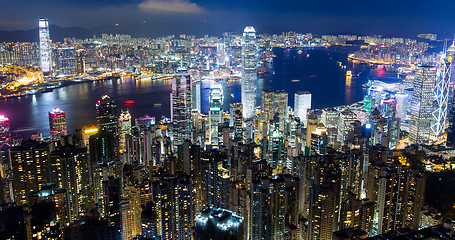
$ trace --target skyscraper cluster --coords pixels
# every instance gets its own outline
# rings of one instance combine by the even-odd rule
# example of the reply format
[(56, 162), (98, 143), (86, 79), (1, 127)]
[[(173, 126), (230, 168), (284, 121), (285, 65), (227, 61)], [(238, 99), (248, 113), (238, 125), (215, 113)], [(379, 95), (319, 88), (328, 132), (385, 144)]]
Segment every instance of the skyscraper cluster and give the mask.
[[(300, 88), (293, 96), (284, 90), (260, 89), (260, 102), (256, 102), (258, 83), (258, 40), (253, 27), (246, 27), (241, 39), (241, 100), (226, 107), (222, 83), (213, 83), (208, 91), (208, 113), (201, 110), (201, 78), (197, 70), (181, 61), (180, 66), (167, 67), (166, 77), (171, 81), (169, 119), (163, 118), (159, 120), (149, 116), (134, 118), (133, 113), (120, 108), (115, 99), (107, 95), (101, 96), (92, 110), (97, 125), (83, 127), (69, 133), (66, 123), (66, 113), (56, 107), (49, 112), (50, 138), (44, 139), (35, 135), (32, 139), (18, 142), (12, 140), (8, 117), (0, 116), (0, 172), (0, 226), (9, 226), (0, 230), (0, 238), (125, 239), (233, 239), (237, 240), (278, 239), (328, 240), (337, 239), (344, 234), (358, 234), (361, 239), (386, 234), (409, 234), (425, 227), (422, 220), (427, 180), (425, 165), (431, 160), (422, 149), (440, 136), (431, 133), (435, 110), (435, 91), (438, 79), (438, 68), (431, 65), (417, 65), (411, 89), (395, 82), (372, 81), (364, 100), (351, 105), (318, 109), (312, 107), (312, 93)], [(226, 66), (226, 53), (223, 42), (217, 44), (218, 67)], [(289, 106), (289, 97), (294, 98), (294, 106)], [(62, 54), (73, 49), (61, 49)]]

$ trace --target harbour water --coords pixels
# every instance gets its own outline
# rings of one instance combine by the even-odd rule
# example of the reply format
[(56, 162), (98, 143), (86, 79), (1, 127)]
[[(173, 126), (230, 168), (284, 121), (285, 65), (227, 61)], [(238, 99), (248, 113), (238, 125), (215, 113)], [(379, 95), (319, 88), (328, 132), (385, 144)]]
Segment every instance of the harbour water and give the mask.
[[(75, 129), (96, 123), (96, 114), (95, 103), (105, 94), (111, 96), (116, 102), (120, 109), (128, 109), (134, 119), (146, 115), (154, 116), (158, 121), (163, 116), (169, 117), (170, 111), (169, 95), (171, 88), (171, 81), (154, 81), (147, 79), (138, 80), (133, 77), (125, 77), (125, 78), (77, 84), (68, 86), (49, 92), (17, 98), (0, 100), (0, 113), (9, 117), (13, 134), (19, 134), (26, 138), (33, 132), (40, 132), (45, 136), (49, 136), (49, 128), (48, 111), (57, 106), (66, 112), (68, 132), (73, 133)], [(350, 104), (362, 100), (365, 90), (363, 84), (367, 82), (367, 77), (371, 75), (381, 77), (394, 75), (379, 68), (372, 69), (366, 64), (354, 64), (346, 59), (348, 53), (323, 49), (304, 49), (300, 52), (296, 49), (284, 49), (278, 48), (273, 50), (276, 56), (267, 66), (267, 72), (260, 75), (258, 82), (258, 104), (260, 100), (260, 93), (261, 89), (276, 90), (286, 90), (289, 94), (289, 106), (293, 107), (294, 101), (294, 92), (301, 90), (306, 90), (312, 92), (312, 108), (320, 108)], [(240, 101), (240, 81), (221, 82), (223, 86), (225, 111), (229, 111), (229, 103)], [(201, 94), (202, 111), (207, 111), (210, 82), (203, 82)], [(350, 81), (346, 81), (346, 70), (351, 70), (353, 75)]]

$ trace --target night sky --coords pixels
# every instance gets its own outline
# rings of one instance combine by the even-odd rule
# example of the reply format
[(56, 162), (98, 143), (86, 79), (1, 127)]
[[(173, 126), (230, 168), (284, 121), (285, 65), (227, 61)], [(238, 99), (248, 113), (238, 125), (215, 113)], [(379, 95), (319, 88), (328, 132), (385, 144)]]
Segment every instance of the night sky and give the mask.
[(22, 30), (36, 28), (38, 17), (47, 17), (52, 24), (64, 27), (80, 27), (90, 29), (114, 27), (117, 22), (119, 31), (131, 32), (138, 31), (150, 31), (156, 34), (178, 33), (209, 34), (217, 34), (227, 31), (241, 31), (245, 25), (253, 25), (259, 32), (280, 33), (284, 31), (294, 30), (300, 32), (327, 33), (348, 33), (369, 34), (373, 33), (395, 35), (423, 33), (444, 33), (451, 37), (455, 32), (455, 0), (385, 0), (381, 1), (361, 0), (311, 0), (173, 0), (80, 0), (76, 1), (60, 0), (1, 0), (0, 30)]

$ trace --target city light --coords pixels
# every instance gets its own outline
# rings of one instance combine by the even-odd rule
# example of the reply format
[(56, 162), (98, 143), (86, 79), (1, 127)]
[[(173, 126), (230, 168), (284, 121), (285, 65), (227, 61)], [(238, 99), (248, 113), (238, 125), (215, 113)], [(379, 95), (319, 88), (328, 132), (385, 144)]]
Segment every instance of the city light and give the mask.
[[(444, 193), (455, 191), (455, 143), (454, 72), (455, 39), (451, 45), (447, 36), (434, 33), (413, 34), (401, 31), (399, 36), (372, 34), (325, 34), (331, 28), (347, 25), (344, 19), (314, 33), (280, 30), (279, 25), (289, 19), (299, 20), (292, 13), (270, 25), (265, 23), (233, 29), (223, 33), (206, 32), (193, 21), (212, 10), (210, 5), (181, 0), (165, 2), (146, 0), (138, 5), (142, 14), (160, 12), (153, 21), (140, 20), (140, 26), (133, 27), (121, 20), (130, 17), (130, 9), (113, 25), (115, 32), (97, 26), (90, 18), (85, 19), (97, 32), (54, 27), (63, 18), (49, 12), (52, 24), (45, 18), (37, 19), (39, 34), (29, 39), (0, 43), (0, 158), (0, 227), (0, 236), (9, 239), (39, 238), (44, 239), (172, 239), (225, 240), (287, 239), (312, 240), (389, 238), (394, 239), (415, 238), (448, 239), (453, 235), (455, 210), (451, 207), (455, 197)], [(188, 17), (192, 16), (193, 28), (168, 26)], [(215, 26), (227, 13), (222, 13), (216, 22), (208, 16), (205, 25), (220, 30), (223, 26)], [(300, 21), (304, 24), (316, 24), (321, 18), (315, 15), (314, 21)], [(66, 8), (63, 15), (75, 16), (73, 8)], [(160, 32), (161, 27), (174, 34), (168, 36)], [(263, 12), (255, 5), (249, 12)], [(82, 8), (77, 8), (81, 17), (86, 16)], [(172, 21), (164, 21), (166, 15), (173, 16)], [(367, 4), (373, 13), (377, 8)]]

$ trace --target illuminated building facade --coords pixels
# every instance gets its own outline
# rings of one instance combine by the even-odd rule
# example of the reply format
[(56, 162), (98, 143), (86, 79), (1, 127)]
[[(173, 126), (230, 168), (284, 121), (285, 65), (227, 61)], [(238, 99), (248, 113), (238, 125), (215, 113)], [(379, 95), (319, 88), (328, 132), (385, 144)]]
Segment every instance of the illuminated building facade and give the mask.
[(4, 115), (0, 115), (0, 143), (10, 142), (11, 138), (10, 123), (9, 119), (5, 116)]
[(287, 119), (288, 94), (286, 91), (273, 91), (263, 90), (261, 96), (261, 118), (264, 124), (267, 124), (274, 119), (275, 115), (278, 115), (278, 120), (281, 124), (282, 128), (281, 129), (282, 133), (284, 130), (284, 126)]
[(376, 203), (372, 230), (371, 235), (382, 234), (400, 228), (409, 228), (418, 230), (421, 217), (421, 210), (423, 206), (426, 180), (425, 176), (416, 169), (412, 169), (408, 167), (389, 163), (378, 162), (369, 165), (367, 184), (367, 198), (371, 201)]
[(120, 179), (110, 176), (107, 180), (103, 181), (104, 195), (104, 214), (107, 219), (110, 226), (114, 227), (116, 231), (120, 234), (122, 230), (121, 228), (122, 224), (121, 207), (121, 198), (122, 188), (121, 184)]
[(389, 99), (384, 99), (381, 106), (382, 112), (382, 116), (384, 116), (386, 123), (384, 123), (384, 132), (386, 135), (386, 140), (382, 142), (386, 146), (391, 149), (395, 149), (398, 145), (400, 138), (400, 120), (397, 116), (397, 103), (396, 99), (391, 98)]
[(47, 114), (49, 114), (49, 116), (50, 134), (53, 139), (57, 139), (63, 136), (67, 135), (67, 131), (66, 116), (65, 112), (64, 112), (58, 108), (55, 108)]
[(231, 124), (230, 124), (234, 129), (234, 140), (239, 141), (243, 141), (243, 107), (241, 103), (231, 103), (230, 106), (230, 118)]
[(401, 121), (405, 121), (406, 120), (408, 104), (409, 99), (409, 95), (404, 93), (397, 93), (396, 92), (395, 97), (397, 104), (397, 117), (400, 118)]
[(192, 106), (191, 101), (192, 101), (191, 92), (191, 77), (189, 73), (186, 68), (180, 67), (172, 80), (171, 93), (170, 97), (171, 109), (171, 119), (173, 127), (173, 142), (175, 147), (182, 144), (184, 140), (191, 140), (191, 126), (192, 128), (191, 115)]
[(29, 193), (40, 190), (41, 185), (49, 182), (49, 162), (48, 158), (49, 152), (47, 143), (39, 142), (30, 140), (28, 141), (22, 142), (21, 146), (11, 148), (11, 160), (13, 172), (13, 181), (14, 197), (17, 205), (22, 205), (26, 204), (26, 197)]
[(164, 240), (185, 240), (191, 238), (192, 224), (192, 206), (190, 185), (190, 181), (188, 175), (181, 175), (183, 176), (175, 177), (163, 178), (153, 183), (155, 191), (154, 191), (156, 202), (155, 200), (156, 208), (156, 217), (157, 235), (161, 237)]
[(436, 67), (427, 65), (419, 65), (416, 70), (414, 84), (414, 89), (412, 97), (412, 108), (410, 126), (409, 138), (411, 143), (424, 144), (429, 142), (431, 130), (430, 129), (431, 125), (433, 108), (434, 92), (436, 85), (436, 77), (437, 71)]
[(110, 134), (117, 134), (118, 128), (118, 124), (116, 115), (117, 107), (117, 106), (114, 100), (107, 95), (105, 95), (97, 102), (96, 106), (97, 114), (97, 126), (99, 130), (103, 130), (109, 133)]
[(76, 51), (75, 63), (76, 65), (76, 74), (84, 74), (85, 72), (85, 51), (82, 49), (80, 49)]
[[(294, 235), (294, 229), (290, 226), (296, 226), (298, 219), (298, 204), (299, 180), (289, 175), (277, 175), (272, 178), (263, 176), (262, 177), (256, 176), (252, 182), (251, 193), (249, 222), (250, 228), (250, 239), (286, 239), (286, 236), (290, 236)], [(293, 239), (298, 239), (294, 237)]]
[(337, 128), (338, 126), (338, 122), (340, 113), (335, 109), (333, 108), (326, 108), (322, 110), (322, 122), (326, 128)]
[(40, 56), (41, 70), (44, 76), (48, 76), (51, 74), (52, 70), (52, 53), (50, 37), (48, 20), (45, 18), (40, 18), (39, 21), (39, 32)]
[(196, 81), (193, 81), (192, 86), (192, 110), (194, 111), (201, 112), (201, 83)]
[(437, 137), (445, 133), (446, 126), (448, 113), (449, 109), (449, 99), (453, 97), (451, 93), (452, 89), (451, 88), (451, 79), (453, 68), (452, 59), (447, 57), (445, 52), (441, 57), (437, 67), (438, 67), (435, 92), (436, 108), (432, 114), (433, 119), (431, 125), (432, 135)]
[(255, 30), (252, 26), (247, 26), (244, 30), (242, 41), (242, 71), (241, 94), (241, 101), (243, 105), (243, 115), (246, 120), (255, 116), (257, 84), (257, 76), (258, 54), (258, 49)]
[(226, 165), (227, 165), (227, 158), (222, 152), (216, 151), (210, 152), (204, 152), (202, 155), (202, 162), (204, 170), (205, 195), (205, 207), (212, 207), (229, 208), (229, 191), (230, 175)]
[(126, 135), (131, 133), (131, 114), (127, 111), (122, 111), (119, 117), (118, 121), (119, 127), (118, 125), (119, 131), (119, 149), (120, 153), (121, 153), (125, 152), (126, 148), (126, 144), (125, 137)]
[(217, 146), (219, 143), (219, 126), (221, 123), (223, 118), (222, 117), (223, 111), (222, 113), (223, 99), (223, 93), (221, 85), (217, 86), (215, 86), (210, 89), (209, 104), (209, 144), (212, 145)]
[(337, 217), (339, 209), (339, 205), (341, 188), (340, 180), (341, 176), (341, 169), (338, 162), (334, 160), (333, 156), (327, 155), (321, 158), (317, 157), (306, 158), (303, 163), (303, 167), (310, 170), (306, 172), (300, 177), (304, 183), (306, 194), (304, 197), (304, 204), (307, 205), (308, 209), (305, 214), (308, 219), (308, 224), (304, 239), (313, 240), (328, 240), (332, 239), (332, 232), (336, 229)]
[(227, 58), (225, 50), (225, 44), (223, 43), (217, 43), (217, 65), (220, 67), (224, 67), (226, 64), (226, 58)]
[(59, 75), (71, 76), (76, 74), (76, 52), (74, 48), (70, 47), (68, 48), (57, 48), (57, 66)]
[(308, 110), (311, 109), (311, 93), (307, 91), (299, 91), (295, 93), (294, 100), (294, 115), (299, 118), (301, 123), (303, 123), (305, 127), (307, 124), (307, 118)]
[(72, 145), (66, 145), (51, 152), (49, 156), (49, 162), (50, 166), (49, 170), (50, 178), (50, 182), (55, 183), (57, 187), (66, 189), (67, 202), (66, 204), (69, 217), (68, 218), (70, 222), (75, 220), (80, 216), (88, 212), (93, 206), (93, 202), (90, 185), (90, 165), (88, 157), (87, 148), (78, 148)]
[(141, 193), (140, 188), (133, 185), (127, 184), (123, 192), (125, 193), (122, 199), (121, 207), (122, 223), (122, 235), (123, 239), (131, 239), (138, 235), (142, 235), (142, 230), (141, 226), (142, 222), (141, 215), (142, 211), (141, 202)]
[(338, 125), (337, 139), (341, 144), (342, 145), (346, 144), (348, 142), (346, 142), (348, 134), (352, 129), (352, 123), (357, 120), (356, 116), (353, 111), (348, 110), (346, 110), (340, 113), (340, 115)]

